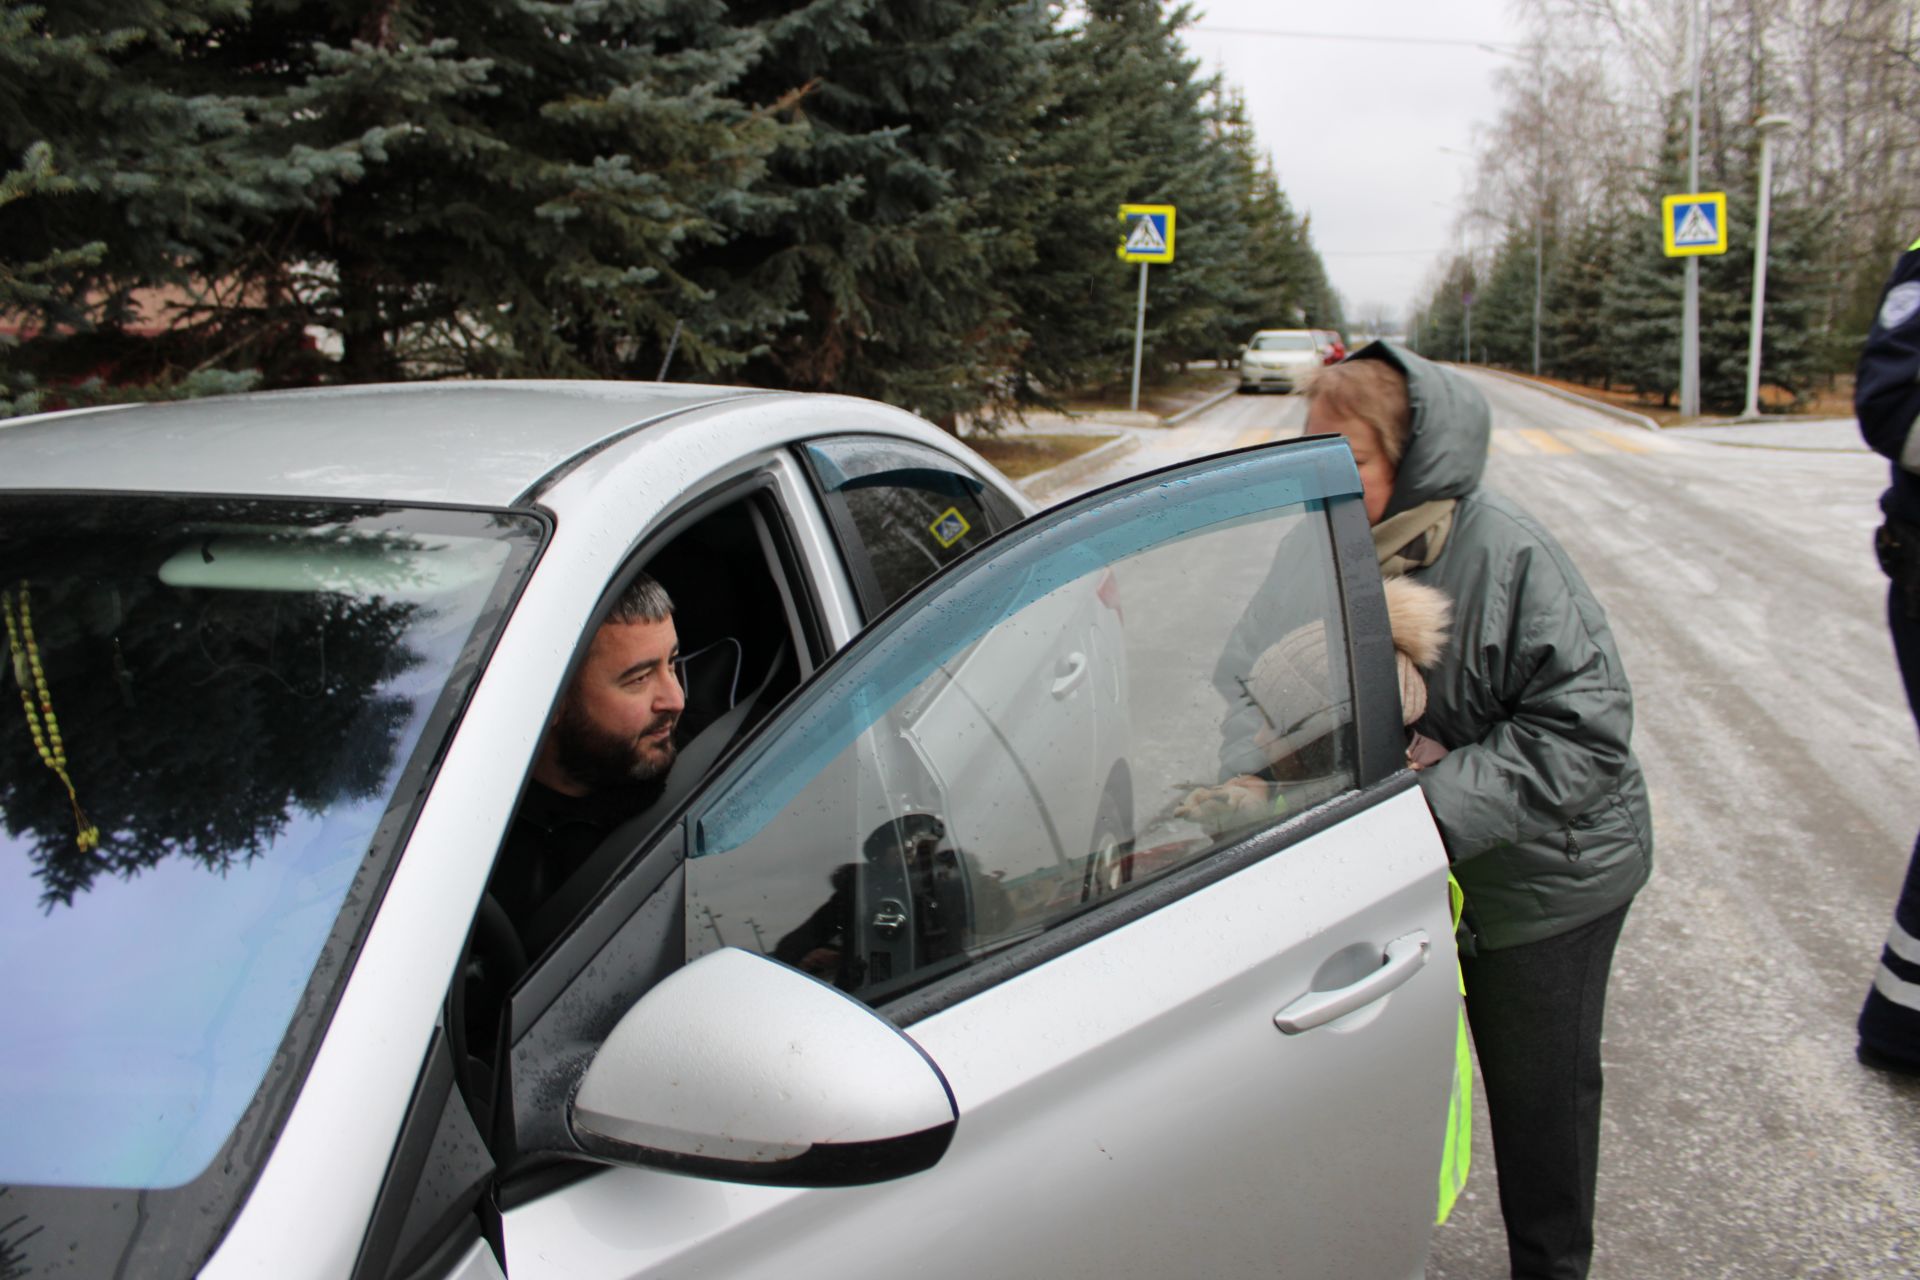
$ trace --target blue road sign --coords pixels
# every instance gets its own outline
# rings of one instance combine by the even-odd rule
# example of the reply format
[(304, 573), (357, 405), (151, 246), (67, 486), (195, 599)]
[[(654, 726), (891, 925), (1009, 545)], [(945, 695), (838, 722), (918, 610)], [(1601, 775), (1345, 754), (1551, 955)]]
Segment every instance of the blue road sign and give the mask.
[(1727, 251), (1726, 197), (1724, 192), (1672, 194), (1663, 198), (1662, 207), (1663, 245), (1667, 256), (1721, 255)]
[(1175, 207), (1171, 205), (1140, 205), (1122, 204), (1118, 215), (1126, 226), (1125, 236), (1117, 251), (1122, 260), (1148, 263), (1168, 263), (1174, 259)]

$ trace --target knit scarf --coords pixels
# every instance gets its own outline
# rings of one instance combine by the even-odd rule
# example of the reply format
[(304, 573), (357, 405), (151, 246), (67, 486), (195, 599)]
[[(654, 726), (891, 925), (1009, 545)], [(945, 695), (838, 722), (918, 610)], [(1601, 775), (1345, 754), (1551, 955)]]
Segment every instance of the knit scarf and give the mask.
[(1373, 527), (1372, 534), (1383, 577), (1396, 577), (1416, 569), (1430, 566), (1438, 559), (1450, 532), (1457, 499), (1441, 499), (1427, 502), (1391, 517)]

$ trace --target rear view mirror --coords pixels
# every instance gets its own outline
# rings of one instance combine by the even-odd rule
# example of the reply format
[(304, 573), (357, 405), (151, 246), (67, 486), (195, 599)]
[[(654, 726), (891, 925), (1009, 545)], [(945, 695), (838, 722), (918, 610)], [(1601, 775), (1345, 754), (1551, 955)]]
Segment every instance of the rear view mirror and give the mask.
[(957, 1124), (956, 1106), (942, 1073), (903, 1032), (842, 992), (757, 953), (727, 947), (700, 958), (656, 985), (624, 1016), (590, 1062), (573, 1104), (569, 1125), (582, 1150), (607, 1160), (741, 1182), (795, 1186), (843, 1186), (889, 1180), (930, 1167), (944, 1154)]

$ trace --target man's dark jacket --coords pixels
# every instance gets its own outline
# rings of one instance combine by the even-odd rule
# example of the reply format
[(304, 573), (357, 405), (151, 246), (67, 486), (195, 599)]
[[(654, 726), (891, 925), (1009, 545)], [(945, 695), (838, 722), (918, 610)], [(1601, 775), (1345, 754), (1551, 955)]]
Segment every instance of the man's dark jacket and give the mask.
[(1910, 525), (1920, 525), (1920, 476), (1902, 466), (1903, 455), (1911, 465), (1920, 462), (1920, 442), (1914, 439), (1913, 426), (1920, 413), (1920, 244), (1919, 240), (1899, 260), (1883, 291), (1881, 304), (1856, 371), (1855, 407), (1862, 434), (1868, 445), (1891, 461), (1891, 483), (1881, 500), (1884, 513)]

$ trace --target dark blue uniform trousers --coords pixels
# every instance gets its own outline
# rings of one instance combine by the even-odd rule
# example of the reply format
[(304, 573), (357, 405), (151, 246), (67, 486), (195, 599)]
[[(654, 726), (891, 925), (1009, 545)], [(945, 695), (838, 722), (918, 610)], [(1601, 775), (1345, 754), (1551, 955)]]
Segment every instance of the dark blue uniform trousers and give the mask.
[[(1916, 842), (1875, 979), (1867, 996), (1858, 1023), (1861, 1045), (1920, 1071), (1920, 843)], [(1889, 621), (1897, 660), (1916, 722), (1920, 724), (1920, 617), (1909, 611), (1907, 594), (1896, 583), (1889, 593)]]

